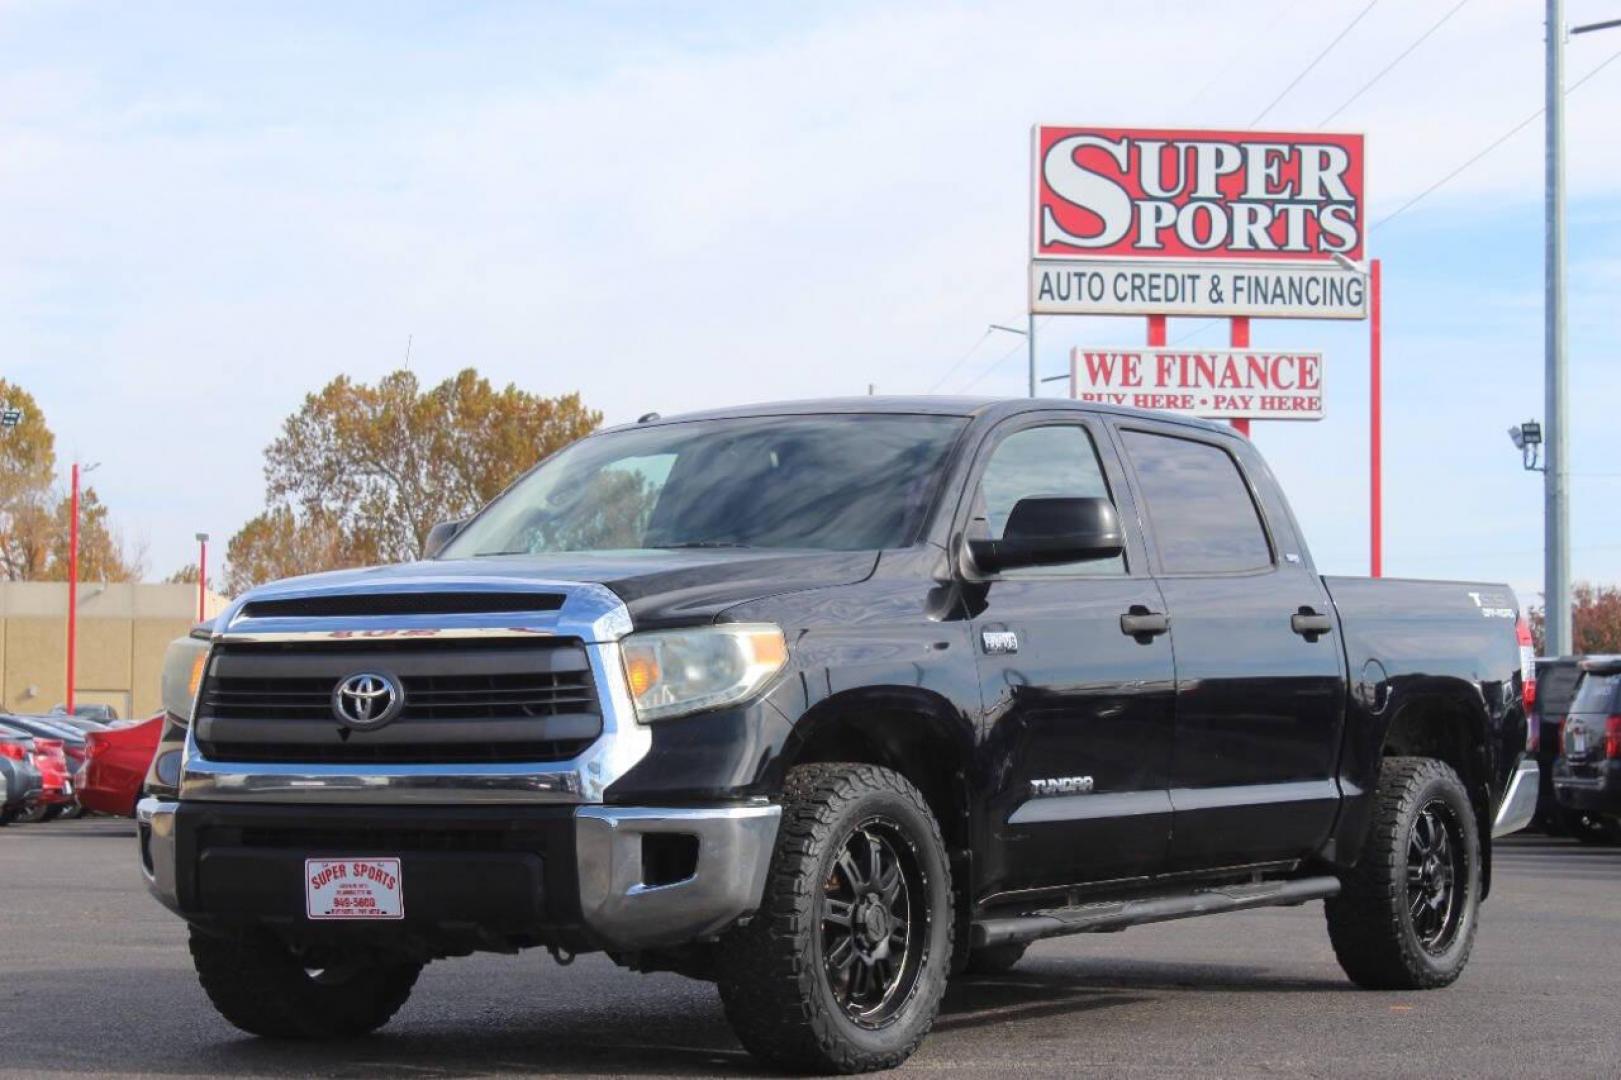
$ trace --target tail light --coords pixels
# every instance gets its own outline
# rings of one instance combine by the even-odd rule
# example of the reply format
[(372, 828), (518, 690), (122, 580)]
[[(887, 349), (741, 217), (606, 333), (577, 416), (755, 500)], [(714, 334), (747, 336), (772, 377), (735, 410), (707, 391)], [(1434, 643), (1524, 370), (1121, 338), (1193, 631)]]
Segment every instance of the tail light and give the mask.
[(0, 742), (0, 757), (18, 761), (25, 761), (28, 755), (27, 749), (21, 744), (14, 742)]
[(86, 742), (84, 750), (86, 759), (94, 759), (106, 752), (108, 745), (105, 740), (93, 738)]
[(1621, 760), (1621, 715), (1612, 715), (1607, 718), (1605, 728), (1605, 758), (1611, 760)]
[(63, 753), (64, 744), (62, 740), (56, 739), (39, 738), (35, 740), (36, 751), (48, 756), (57, 756)]
[(1520, 665), (1522, 681), (1522, 701), (1525, 713), (1529, 719), (1534, 709), (1536, 697), (1535, 651), (1534, 643), (1529, 624), (1525, 616), (1521, 614), (1516, 621), (1516, 636), (1519, 649)]

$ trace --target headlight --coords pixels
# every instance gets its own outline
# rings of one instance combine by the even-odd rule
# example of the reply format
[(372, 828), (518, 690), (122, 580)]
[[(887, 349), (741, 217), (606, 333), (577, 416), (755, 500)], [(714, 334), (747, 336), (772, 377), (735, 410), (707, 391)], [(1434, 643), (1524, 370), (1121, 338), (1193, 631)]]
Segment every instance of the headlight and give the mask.
[(164, 709), (182, 723), (190, 723), (202, 679), (210, 645), (208, 638), (187, 635), (170, 643), (165, 655), (161, 679), (162, 698)]
[(632, 634), (620, 642), (626, 677), (639, 720), (652, 721), (728, 705), (748, 699), (785, 666), (788, 654), (781, 628), (764, 624), (734, 624), (679, 631), (663, 631)]

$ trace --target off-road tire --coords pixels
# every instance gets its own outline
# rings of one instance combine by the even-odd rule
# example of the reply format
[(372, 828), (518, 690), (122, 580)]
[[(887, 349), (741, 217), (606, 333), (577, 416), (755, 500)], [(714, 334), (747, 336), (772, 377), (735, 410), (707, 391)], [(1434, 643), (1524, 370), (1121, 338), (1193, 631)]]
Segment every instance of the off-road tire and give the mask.
[(375, 963), (346, 970), (344, 976), (332, 982), (319, 981), (290, 950), (268, 935), (222, 936), (191, 928), (190, 949), (199, 981), (221, 1017), (248, 1034), (275, 1039), (335, 1039), (362, 1036), (386, 1024), (407, 1000), (423, 966), (415, 962)]
[[(718, 990), (727, 1016), (742, 1045), (760, 1060), (790, 1071), (812, 1073), (853, 1073), (896, 1067), (912, 1054), (932, 1027), (945, 989), (952, 955), (953, 904), (949, 865), (939, 827), (920, 792), (898, 773), (870, 764), (829, 763), (793, 768), (785, 783), (782, 817), (759, 912), (723, 939), (718, 954)], [(896, 1012), (878, 1028), (861, 1025), (839, 1004), (824, 965), (823, 884), (834, 880), (836, 859), (864, 824), (879, 821), (910, 846), (919, 910), (926, 923), (913, 941), (922, 949), (908, 995), (894, 994)]]
[[(1342, 892), (1325, 903), (1328, 928), (1334, 951), (1345, 973), (1361, 988), (1385, 990), (1417, 990), (1443, 987), (1455, 981), (1468, 961), (1477, 929), (1481, 881), (1480, 841), (1475, 813), (1463, 784), (1450, 766), (1432, 758), (1390, 757), (1383, 760), (1368, 831), (1356, 867), (1342, 877)], [(1463, 861), (1463, 873), (1454, 875), (1454, 885), (1461, 888), (1461, 908), (1455, 929), (1436, 952), (1426, 948), (1414, 928), (1408, 893), (1408, 861), (1415, 820), (1428, 807), (1438, 804), (1454, 820)]]
[(1621, 819), (1595, 814), (1584, 814), (1572, 811), (1567, 833), (1583, 844), (1598, 846), (1613, 846), (1621, 843)]
[(971, 949), (964, 972), (969, 975), (996, 975), (1003, 974), (1013, 969), (1024, 956), (1028, 948), (1028, 943), (1020, 943)]

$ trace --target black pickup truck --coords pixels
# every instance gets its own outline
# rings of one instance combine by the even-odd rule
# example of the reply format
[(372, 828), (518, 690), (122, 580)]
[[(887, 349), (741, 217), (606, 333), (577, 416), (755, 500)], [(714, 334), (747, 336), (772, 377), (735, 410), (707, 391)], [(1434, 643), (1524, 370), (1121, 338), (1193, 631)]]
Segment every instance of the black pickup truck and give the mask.
[(1516, 600), (1505, 586), (1320, 577), (1276, 481), (1249, 442), (1216, 425), (1069, 402), (866, 398), (750, 407), (642, 422), (596, 433), (543, 462), (472, 519), (435, 528), (423, 562), (286, 580), (251, 592), (170, 652), (164, 680), (168, 725), (138, 810), (140, 859), (153, 893), (191, 924), (191, 950), (203, 987), (225, 1019), (263, 1037), (333, 1037), (375, 1030), (404, 1002), (425, 962), (474, 951), (547, 947), (559, 961), (600, 949), (624, 966), (713, 980), (742, 1044), (781, 1068), (850, 1072), (897, 1065), (925, 1038), (950, 975), (1009, 969), (1032, 941), (1196, 915), (1325, 899), (1329, 938), (1357, 985), (1412, 990), (1450, 984), (1466, 964), (1491, 878), (1491, 838), (1525, 825), (1536, 805), (1537, 767), (1526, 759), (1525, 671)]

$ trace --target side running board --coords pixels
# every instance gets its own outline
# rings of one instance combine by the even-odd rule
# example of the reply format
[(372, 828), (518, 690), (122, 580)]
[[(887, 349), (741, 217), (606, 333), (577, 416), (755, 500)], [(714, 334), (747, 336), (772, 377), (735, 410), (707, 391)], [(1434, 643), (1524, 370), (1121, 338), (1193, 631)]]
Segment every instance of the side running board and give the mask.
[(1110, 900), (1039, 911), (1026, 915), (980, 919), (972, 925), (971, 945), (981, 948), (1007, 944), (1025, 943), (1047, 938), (1081, 933), (1116, 931), (1132, 926), (1231, 911), (1271, 906), (1291, 906), (1336, 895), (1340, 890), (1340, 880), (1332, 875), (1287, 881), (1207, 887), (1187, 892), (1130, 899)]

